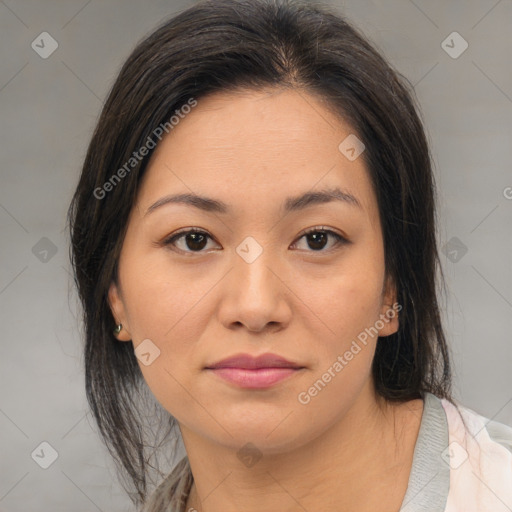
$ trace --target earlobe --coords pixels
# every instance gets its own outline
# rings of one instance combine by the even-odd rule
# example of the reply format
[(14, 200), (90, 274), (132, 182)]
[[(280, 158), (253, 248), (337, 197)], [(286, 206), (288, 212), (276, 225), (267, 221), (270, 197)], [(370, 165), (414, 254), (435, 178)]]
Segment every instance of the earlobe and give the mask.
[(124, 309), (123, 303), (116, 285), (113, 281), (109, 287), (108, 296), (108, 300), (114, 323), (112, 327), (113, 335), (120, 341), (131, 341), (131, 336)]
[(399, 311), (403, 308), (396, 302), (397, 293), (393, 278), (387, 276), (383, 296), (383, 304), (381, 309), (379, 326), (383, 326), (379, 331), (379, 337), (385, 337), (397, 332), (399, 328)]
[(397, 332), (399, 328), (399, 320), (398, 315), (399, 309), (398, 304), (395, 302), (391, 304), (389, 303), (383, 305), (378, 323), (378, 327), (383, 327), (379, 329), (379, 337), (384, 337), (388, 336)]

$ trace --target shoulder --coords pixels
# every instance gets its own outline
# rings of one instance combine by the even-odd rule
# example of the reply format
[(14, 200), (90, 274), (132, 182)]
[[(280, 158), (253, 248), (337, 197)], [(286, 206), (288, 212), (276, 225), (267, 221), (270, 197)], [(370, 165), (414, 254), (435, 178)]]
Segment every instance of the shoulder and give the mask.
[(462, 509), (495, 512), (512, 510), (512, 427), (490, 419), (461, 404), (442, 399), (441, 403), (446, 414), (449, 438), (448, 446), (442, 456), (450, 468), (450, 490), (448, 498), (446, 512), (450, 512)]
[(480, 447), (491, 447), (500, 446), (512, 454), (512, 427), (503, 423), (490, 419), (459, 403), (452, 403), (445, 399), (440, 399), (446, 414), (449, 428), (455, 438), (461, 435), (469, 435), (476, 441)]

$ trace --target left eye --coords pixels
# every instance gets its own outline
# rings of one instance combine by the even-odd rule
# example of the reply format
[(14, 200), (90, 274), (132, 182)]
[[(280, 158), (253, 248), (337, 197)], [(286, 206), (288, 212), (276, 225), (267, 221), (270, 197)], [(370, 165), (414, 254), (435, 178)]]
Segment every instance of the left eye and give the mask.
[(316, 252), (321, 252), (326, 245), (329, 237), (336, 239), (334, 243), (331, 247), (332, 248), (340, 244), (348, 243), (347, 239), (335, 232), (331, 230), (325, 229), (314, 228), (305, 232), (299, 239), (306, 238), (308, 247)]
[[(189, 229), (175, 234), (163, 241), (165, 246), (172, 246), (177, 248), (183, 252), (195, 253), (204, 252), (203, 250), (207, 244), (208, 239), (213, 239), (207, 232), (195, 229)], [(314, 228), (307, 231), (300, 236), (297, 240), (306, 239), (308, 247), (315, 252), (321, 252), (326, 246), (330, 237), (335, 240), (331, 248), (341, 244), (348, 243), (348, 240), (334, 231), (327, 229)], [(186, 247), (179, 247), (177, 243), (183, 241)], [(297, 245), (296, 241), (292, 246)]]

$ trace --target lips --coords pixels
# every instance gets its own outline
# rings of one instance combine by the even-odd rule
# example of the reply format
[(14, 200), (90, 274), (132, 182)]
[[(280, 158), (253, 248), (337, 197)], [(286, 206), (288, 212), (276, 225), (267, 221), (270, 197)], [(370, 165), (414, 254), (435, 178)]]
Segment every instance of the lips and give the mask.
[(240, 388), (256, 390), (262, 390), (266, 388), (270, 388), (278, 383), (286, 380), (294, 375), (300, 374), (304, 367), (275, 354), (268, 353), (255, 357), (248, 354), (238, 354), (207, 366), (205, 370), (233, 386)]
[(301, 369), (303, 366), (272, 353), (268, 353), (255, 357), (248, 354), (237, 354), (207, 366), (206, 369), (237, 368), (241, 369), (254, 370), (267, 368), (280, 368)]

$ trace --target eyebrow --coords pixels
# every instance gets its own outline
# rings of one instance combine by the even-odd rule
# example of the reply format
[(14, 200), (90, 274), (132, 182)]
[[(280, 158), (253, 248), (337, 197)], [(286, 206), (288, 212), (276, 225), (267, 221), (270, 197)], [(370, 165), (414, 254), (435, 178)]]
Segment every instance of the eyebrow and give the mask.
[[(298, 196), (287, 198), (282, 205), (286, 213), (298, 211), (314, 205), (327, 203), (337, 201), (362, 209), (361, 204), (357, 198), (347, 191), (344, 191), (338, 188), (331, 188), (313, 192), (307, 192)], [(228, 214), (232, 212), (231, 207), (222, 201), (211, 198), (190, 193), (185, 193), (181, 194), (168, 195), (159, 199), (148, 208), (144, 216), (167, 204), (183, 204), (194, 207), (203, 211), (224, 214)]]

